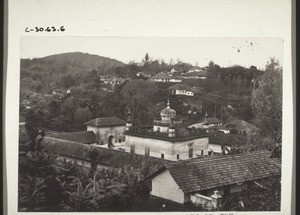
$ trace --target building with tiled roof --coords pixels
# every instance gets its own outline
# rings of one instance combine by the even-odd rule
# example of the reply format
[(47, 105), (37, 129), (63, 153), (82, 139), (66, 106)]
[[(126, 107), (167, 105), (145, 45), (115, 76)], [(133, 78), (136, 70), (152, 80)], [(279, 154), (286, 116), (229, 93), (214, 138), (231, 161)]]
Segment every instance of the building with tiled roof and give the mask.
[(244, 120), (234, 119), (223, 125), (219, 128), (219, 130), (225, 133), (242, 134), (251, 134), (256, 133), (260, 131), (260, 129), (259, 129), (253, 125), (249, 123)]
[(207, 113), (206, 113), (204, 118), (200, 121), (189, 125), (188, 127), (191, 128), (209, 128), (221, 126), (223, 124), (221, 120), (215, 117), (209, 117)]
[(150, 166), (150, 172), (152, 173), (163, 166), (163, 164), (172, 162), (155, 158), (150, 157), (146, 157), (139, 155), (134, 155), (127, 153), (123, 151), (109, 149), (100, 147), (96, 147), (90, 144), (83, 144), (78, 142), (53, 138), (46, 135), (41, 143), (42, 150), (47, 151), (45, 152), (53, 153), (59, 156), (59, 159), (74, 160), (78, 162), (89, 163), (90, 161), (90, 152), (95, 149), (98, 153), (98, 164), (99, 168), (121, 168), (125, 165), (129, 165), (137, 169), (142, 168), (143, 163), (147, 162)]
[(224, 153), (222, 154), (227, 154), (230, 150), (233, 147), (237, 147), (244, 146), (246, 143), (247, 145), (247, 139), (245, 135), (233, 134), (225, 134), (219, 131), (211, 131), (209, 134), (209, 150), (208, 154), (210, 155), (219, 154)]
[(217, 189), (221, 196), (230, 194), (231, 193), (239, 192), (250, 182), (273, 177), (279, 177), (281, 174), (281, 161), (277, 158), (271, 158), (271, 151), (255, 151), (255, 152), (239, 154), (219, 156), (210, 156), (203, 158), (196, 158), (184, 161), (180, 161), (172, 164), (167, 164), (148, 178), (152, 179), (152, 189), (151, 194), (155, 196), (171, 200), (182, 204), (188, 202), (192, 199), (196, 199), (209, 200), (209, 198)]
[(151, 81), (156, 82), (182, 82), (182, 79), (179, 78), (174, 76), (168, 72), (161, 72), (157, 74), (150, 78)]
[(79, 132), (60, 132), (54, 133), (56, 132), (50, 132), (46, 133), (46, 136), (53, 138), (65, 140), (77, 142), (84, 144), (96, 144), (97, 142), (97, 138), (93, 131), (81, 131)]
[(176, 111), (171, 108), (168, 100), (167, 107), (160, 112), (160, 119), (153, 120), (153, 127), (149, 129), (142, 129), (137, 127), (133, 127), (132, 124), (126, 130), (125, 134), (126, 138), (125, 145), (125, 151), (131, 153), (171, 160), (187, 159), (201, 155), (207, 155), (208, 151), (208, 130), (202, 129), (191, 129), (184, 126), (181, 119), (176, 118)]
[(125, 139), (123, 134), (125, 131), (126, 123), (127, 122), (117, 117), (102, 117), (100, 118), (96, 118), (85, 123), (83, 124), (87, 125), (87, 131), (93, 131), (97, 137), (97, 140), (98, 144), (103, 145), (107, 144), (109, 148), (110, 147), (113, 147), (115, 143), (119, 143), (124, 142)]
[(193, 88), (186, 84), (176, 84), (168, 88), (171, 92), (172, 94), (177, 95), (194, 96), (194, 92)]

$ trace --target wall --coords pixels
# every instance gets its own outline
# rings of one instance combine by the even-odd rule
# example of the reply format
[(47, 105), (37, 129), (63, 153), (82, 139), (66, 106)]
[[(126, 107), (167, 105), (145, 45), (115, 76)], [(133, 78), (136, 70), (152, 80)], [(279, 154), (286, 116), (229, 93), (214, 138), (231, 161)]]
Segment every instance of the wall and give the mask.
[(87, 126), (87, 131), (93, 131), (96, 135), (98, 139), (98, 142), (100, 145), (101, 141), (102, 140), (103, 140), (103, 144), (107, 144), (109, 136), (113, 135), (114, 137), (114, 143), (117, 143), (119, 139), (120, 138), (123, 143), (125, 141), (125, 137), (124, 134), (126, 126), (125, 125), (123, 126), (117, 126), (105, 127)]
[(203, 204), (207, 206), (208, 207), (212, 207), (212, 198), (197, 193), (193, 195), (190, 195), (190, 198), (191, 202), (195, 204), (195, 205), (199, 205)]
[[(216, 153), (222, 153), (222, 151), (221, 144), (208, 143), (210, 144), (208, 146), (209, 150), (211, 150)], [(226, 146), (227, 150), (228, 149), (232, 148), (230, 146)], [(225, 154), (227, 154), (228, 153), (225, 149)]]
[(155, 133), (158, 129), (159, 128), (161, 133), (168, 133), (168, 131), (169, 127), (167, 126), (163, 126), (153, 125), (153, 130)]
[(177, 152), (179, 155), (179, 159), (189, 159), (189, 146), (193, 147), (193, 157), (196, 157), (197, 154), (201, 156), (201, 150), (203, 150), (203, 155), (208, 155), (208, 137), (204, 138), (200, 138), (192, 140), (179, 142), (171, 142), (167, 141), (148, 138), (143, 137), (139, 137), (128, 135), (126, 135), (125, 146), (125, 151), (130, 153), (130, 145), (135, 145), (135, 154), (145, 155), (145, 147), (150, 148), (150, 156), (154, 157), (161, 158), (161, 153), (164, 153), (164, 159), (171, 160), (177, 160)]
[(185, 201), (185, 196), (183, 192), (179, 187), (173, 178), (168, 170), (167, 170), (152, 179), (152, 188), (151, 195), (174, 201), (183, 204)]

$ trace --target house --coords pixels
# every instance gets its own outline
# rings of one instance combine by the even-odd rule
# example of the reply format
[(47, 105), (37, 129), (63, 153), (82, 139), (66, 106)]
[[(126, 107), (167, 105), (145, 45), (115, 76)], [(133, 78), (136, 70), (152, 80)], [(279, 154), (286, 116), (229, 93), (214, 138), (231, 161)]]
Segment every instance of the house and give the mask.
[(204, 128), (206, 129), (220, 126), (222, 125), (222, 121), (219, 119), (215, 117), (209, 117), (207, 113), (206, 112), (204, 119), (203, 118), (200, 122), (194, 123), (188, 126), (190, 128)]
[(149, 79), (153, 82), (182, 82), (182, 79), (178, 78), (179, 77), (174, 77), (173, 75), (168, 72), (163, 72), (159, 73)]
[[(210, 156), (202, 158), (196, 158), (183, 161), (179, 161), (175, 163), (166, 164), (156, 172), (147, 178), (151, 179), (152, 187), (151, 195), (170, 200), (183, 204), (188, 202), (209, 204), (213, 203), (212, 195), (216, 194), (223, 196), (233, 193), (239, 192), (245, 187), (256, 181), (258, 182), (262, 179), (273, 177), (279, 177), (281, 174), (281, 161), (277, 158), (271, 158), (271, 151), (255, 151), (255, 152), (239, 154), (219, 156)], [(217, 189), (218, 193), (214, 193)]]
[(135, 75), (138, 77), (147, 77), (147, 78), (151, 77), (151, 74), (147, 74), (143, 72), (139, 72)]
[(219, 128), (219, 131), (224, 132), (222, 133), (241, 134), (247, 135), (251, 134), (258, 133), (260, 132), (260, 129), (259, 129), (253, 125), (243, 120), (235, 119), (223, 125)]
[(186, 84), (176, 84), (168, 88), (172, 94), (177, 95), (194, 96), (194, 92), (193, 88)]
[(84, 144), (95, 145), (97, 144), (97, 138), (94, 132), (92, 131), (82, 131), (78, 132), (47, 132), (47, 137), (57, 139), (71, 141), (80, 143)]
[(125, 82), (126, 80), (122, 78), (113, 77), (111, 78), (105, 78), (103, 81), (105, 85), (110, 84), (115, 85), (119, 85)]
[(246, 136), (242, 135), (234, 134), (225, 134), (221, 132), (217, 131), (211, 131), (209, 134), (209, 138), (208, 155), (225, 154), (227, 154), (233, 146), (234, 147), (238, 147), (247, 144), (247, 140)]
[(160, 112), (160, 119), (154, 119), (152, 129), (144, 129), (137, 127), (133, 127), (130, 121), (127, 121), (127, 125), (125, 135), (125, 151), (133, 154), (137, 154), (171, 160), (189, 159), (190, 158), (202, 155), (207, 155), (208, 151), (208, 130), (202, 129), (190, 129), (182, 125), (182, 120), (176, 117), (176, 111), (171, 108), (168, 100), (167, 107)]
[(117, 117), (103, 117), (99, 118), (96, 118), (89, 121), (83, 124), (87, 125), (87, 131), (93, 131), (95, 134), (97, 138), (97, 143), (100, 145), (108, 144), (108, 147), (113, 147), (114, 144), (124, 142), (125, 138), (124, 135), (126, 122), (124, 120), (120, 119)]

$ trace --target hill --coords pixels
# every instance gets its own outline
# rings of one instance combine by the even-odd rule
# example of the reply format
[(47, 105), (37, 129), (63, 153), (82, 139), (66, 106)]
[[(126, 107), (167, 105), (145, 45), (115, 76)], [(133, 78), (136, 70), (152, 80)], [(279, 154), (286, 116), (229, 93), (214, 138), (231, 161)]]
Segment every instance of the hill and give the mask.
[(69, 53), (65, 53), (52, 55), (41, 58), (27, 59), (21, 59), (21, 71), (28, 69), (32, 71), (48, 72), (50, 68), (52, 72), (61, 72), (65, 73), (72, 72), (81, 72), (95, 70), (103, 72), (110, 68), (121, 67), (125, 66), (125, 64), (117, 60), (91, 54), (79, 52), (71, 52)]

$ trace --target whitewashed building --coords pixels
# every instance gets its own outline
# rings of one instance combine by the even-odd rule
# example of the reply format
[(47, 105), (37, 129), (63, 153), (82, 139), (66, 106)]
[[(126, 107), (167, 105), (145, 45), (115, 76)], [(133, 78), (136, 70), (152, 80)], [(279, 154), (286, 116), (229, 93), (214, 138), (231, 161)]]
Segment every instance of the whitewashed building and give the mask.
[(97, 137), (97, 141), (99, 145), (103, 145), (107, 144), (109, 148), (110, 147), (113, 147), (114, 144), (124, 142), (125, 139), (124, 134), (126, 125), (125, 121), (116, 117), (104, 117), (100, 118), (96, 118), (85, 123), (83, 124), (87, 125), (87, 131), (93, 131)]
[(181, 120), (176, 118), (176, 111), (170, 108), (170, 104), (168, 101), (167, 107), (160, 112), (161, 118), (153, 121), (153, 125), (152, 129), (144, 129), (136, 128), (131, 126), (126, 129), (125, 136), (125, 151), (130, 153), (137, 154), (171, 160), (176, 160), (187, 159), (208, 154), (208, 131), (204, 129), (190, 129), (183, 126)]
[(281, 171), (281, 161), (277, 158), (271, 158), (271, 151), (255, 151), (255, 152), (222, 156), (212, 156), (201, 158), (197, 158), (184, 161), (179, 161), (175, 163), (166, 164), (156, 172), (147, 178), (151, 179), (152, 187), (151, 195), (170, 200), (182, 204), (189, 202), (196, 204), (199, 203), (204, 203), (210, 205), (214, 204), (216, 199), (220, 197), (239, 192), (245, 187), (250, 185), (254, 182), (263, 179), (276, 177), (280, 177)]

